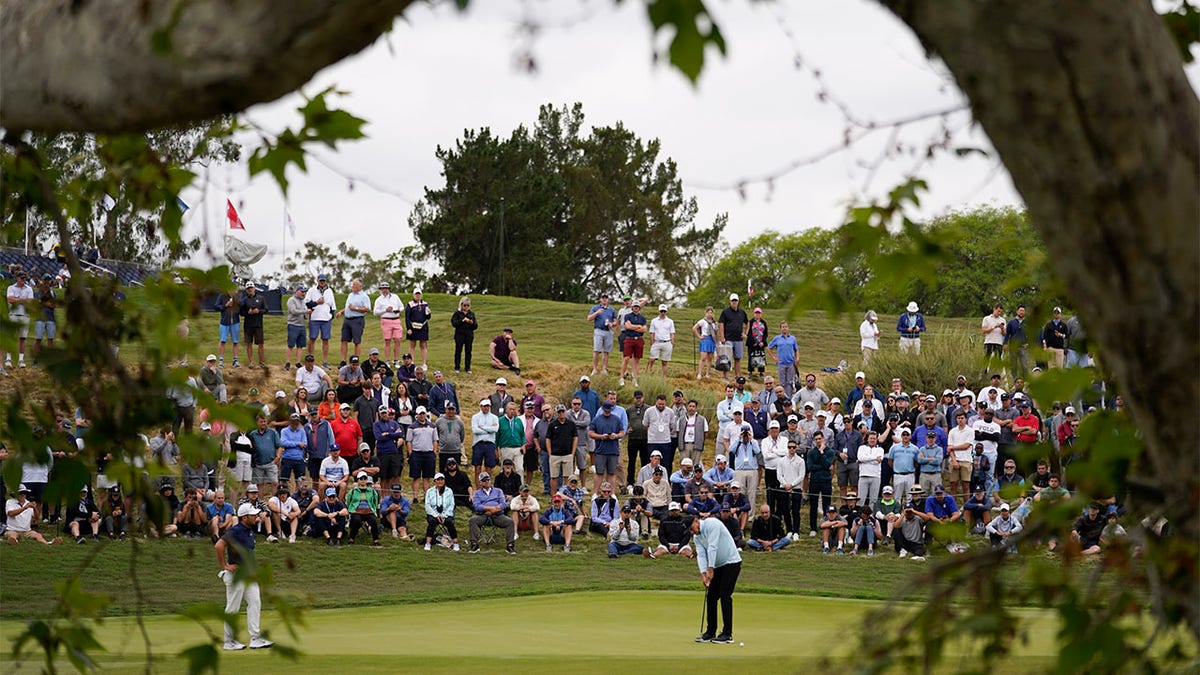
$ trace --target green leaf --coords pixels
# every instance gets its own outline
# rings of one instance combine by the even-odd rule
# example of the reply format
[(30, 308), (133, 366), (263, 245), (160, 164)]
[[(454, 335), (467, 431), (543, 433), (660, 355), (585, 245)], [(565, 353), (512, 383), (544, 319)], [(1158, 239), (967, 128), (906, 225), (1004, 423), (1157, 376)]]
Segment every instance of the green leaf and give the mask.
[(668, 28), (675, 29), (668, 50), (670, 62), (695, 84), (703, 68), (706, 48), (710, 44), (716, 47), (721, 54), (726, 54), (726, 45), (719, 28), (705, 7), (703, 0), (650, 0), (647, 5), (647, 12), (655, 32)]
[(219, 673), (219, 654), (214, 644), (208, 643), (195, 645), (179, 652), (178, 656), (187, 662), (187, 672), (191, 675), (198, 675), (205, 672)]

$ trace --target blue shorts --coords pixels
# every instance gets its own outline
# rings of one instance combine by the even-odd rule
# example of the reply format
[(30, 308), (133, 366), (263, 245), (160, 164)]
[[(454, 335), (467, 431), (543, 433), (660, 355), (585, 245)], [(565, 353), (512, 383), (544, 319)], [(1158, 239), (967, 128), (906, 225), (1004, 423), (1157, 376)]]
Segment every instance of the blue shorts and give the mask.
[(409, 458), (410, 478), (432, 478), (436, 472), (435, 452), (413, 452)]
[(365, 317), (345, 317), (341, 329), (341, 342), (352, 342), (357, 345), (361, 343), (365, 322)]
[(732, 358), (737, 359), (743, 358), (744, 341), (727, 341), (732, 350)]
[(219, 329), (219, 341), (222, 343), (228, 342), (231, 337), (233, 344), (237, 345), (239, 343), (240, 329), (240, 323), (230, 325), (220, 324)]
[(496, 447), (494, 443), (486, 441), (482, 441), (473, 445), (472, 452), (472, 466), (478, 466), (482, 465), (488, 468), (492, 468), (497, 465), (496, 452)]
[(287, 348), (303, 347), (307, 346), (307, 341), (304, 326), (299, 326), (287, 324)]
[(44, 338), (51, 340), (55, 339), (56, 335), (56, 321), (35, 321), (35, 339), (40, 340)]
[(702, 353), (711, 353), (715, 352), (716, 343), (712, 337), (703, 337), (699, 344), (699, 351)]
[(329, 340), (331, 336), (331, 319), (324, 321), (310, 321), (309, 330), (309, 338), (314, 340), (320, 338), (320, 339)]

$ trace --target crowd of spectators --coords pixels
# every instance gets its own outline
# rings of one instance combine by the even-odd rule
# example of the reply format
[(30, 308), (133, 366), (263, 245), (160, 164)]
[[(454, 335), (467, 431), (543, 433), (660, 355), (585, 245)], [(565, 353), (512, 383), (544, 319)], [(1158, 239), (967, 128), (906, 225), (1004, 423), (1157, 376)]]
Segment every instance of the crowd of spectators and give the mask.
[[(795, 371), (798, 346), (785, 321), (773, 337), (759, 307), (748, 317), (733, 294), (718, 318), (711, 309), (692, 328), (700, 339), (702, 378), (711, 375), (704, 357), (723, 349), (730, 355), (726, 376), (724, 396), (712, 411), (681, 390), (649, 400), (636, 389), (628, 406), (617, 404), (617, 391), (595, 392), (586, 373), (569, 399), (551, 402), (531, 379), (511, 393), (506, 375), (495, 378), (493, 391), (465, 412), (447, 372), (427, 368), (427, 344), (433, 314), (418, 288), (403, 302), (383, 283), (374, 302), (357, 279), (341, 310), (323, 274), (311, 290), (301, 285), (287, 301), (288, 372), (294, 372), (295, 393), (280, 390), (266, 403), (250, 388), (246, 399), (232, 400), (223, 376), (225, 342), (234, 342), (232, 367), (239, 367), (238, 338), (246, 340), (246, 366), (263, 365), (265, 305), (253, 284), (219, 297), (219, 348), (185, 384), (168, 392), (176, 411), (176, 421), (145, 440), (144, 462), (158, 465), (153, 484), (169, 508), (169, 524), (157, 535), (217, 538), (237, 521), (236, 505), (250, 503), (259, 511), (255, 529), (269, 543), (314, 538), (334, 547), (364, 542), (378, 547), (384, 537), (459, 550), (459, 524), (466, 522), (468, 552), (492, 543), (513, 554), (522, 533), (548, 550), (588, 535), (603, 538), (609, 556), (693, 555), (684, 516), (721, 519), (740, 546), (771, 553), (810, 538), (825, 553), (874, 555), (881, 545), (920, 560), (936, 535), (953, 550), (974, 535), (1006, 548), (1035, 502), (1064, 498), (1078, 423), (1088, 412), (1079, 403), (1053, 404), (1044, 412), (1026, 392), (1019, 368), (991, 373), (982, 389), (972, 390), (965, 375), (940, 392), (907, 391), (899, 377), (876, 389), (860, 371), (846, 395), (831, 397), (817, 385), (818, 376)], [(38, 532), (45, 524), (80, 543), (103, 536), (124, 539), (139, 511), (99, 462), (98, 475), (81, 489), (77, 504), (45, 504), (42, 495), (55, 461), (84, 449), (90, 424), (78, 410), (52, 431), (37, 431), (46, 443), (45, 463), (24, 463), (21, 483), (6, 502), (6, 537), (50, 542)], [(609, 306), (606, 294), (585, 318), (593, 326), (593, 374), (606, 372), (608, 352), (618, 345), (623, 355), (619, 387), (629, 375), (636, 388), (643, 340), (653, 340), (649, 355), (667, 370), (676, 333), (666, 304), (649, 323), (639, 313), (644, 300), (625, 296), (621, 310)], [(1120, 528), (1118, 495), (1095, 496), (1094, 511), (1082, 515), (1074, 530), (1085, 553), (1097, 553)], [(476, 318), (465, 297), (451, 319), (456, 343), (453, 373), (470, 369)], [(219, 405), (246, 406), (257, 424), (245, 432), (197, 407), (196, 390), (207, 390)], [(176, 434), (210, 434), (224, 449), (220, 462), (183, 461)], [(491, 366), (519, 378), (520, 361), (513, 329), (506, 328), (488, 344)], [(360, 357), (366, 314), (378, 316), (385, 346)], [(1002, 320), (999, 306), (982, 326), (983, 333), (1023, 334), (1023, 307), (1014, 323)], [(925, 321), (912, 304), (897, 326), (902, 342), (918, 340)], [(341, 316), (341, 363), (334, 369), (327, 361), (333, 321)], [(9, 287), (10, 313), (22, 311), (25, 279)], [(877, 317), (869, 311), (863, 326), (873, 327)], [(768, 357), (777, 367), (774, 376), (764, 368)], [(320, 367), (313, 349), (322, 340)]]

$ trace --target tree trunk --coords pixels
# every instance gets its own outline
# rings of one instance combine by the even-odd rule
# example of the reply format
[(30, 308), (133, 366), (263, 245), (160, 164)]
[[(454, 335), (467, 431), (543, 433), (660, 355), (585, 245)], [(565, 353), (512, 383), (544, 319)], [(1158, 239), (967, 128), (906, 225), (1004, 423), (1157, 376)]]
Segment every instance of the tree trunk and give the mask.
[(240, 111), (256, 103), (271, 101), (304, 85), (318, 70), (368, 46), (389, 27), (411, 0), (258, 0), (247, 2), (223, 0), (134, 1), (130, 0), (16, 0), (0, 3), (0, 126), (9, 130), (116, 132), (145, 130)]
[[(1184, 73), (1180, 51), (1148, 1), (1109, 0), (1085, 3), (1019, 0), (947, 3), (942, 0), (882, 0), (914, 30), (924, 46), (946, 62), (1007, 167), (1090, 335), (1100, 344), (1105, 368), (1117, 378), (1146, 447), (1137, 474), (1161, 490), (1161, 504), (1182, 542), (1194, 549), (1200, 537), (1197, 514), (1200, 491), (1200, 454), (1195, 450), (1194, 417), (1200, 396), (1200, 344), (1196, 332), (1200, 317), (1200, 104)], [(1170, 600), (1183, 604), (1193, 632), (1200, 631), (1200, 588), (1193, 572), (1182, 587), (1171, 587)]]

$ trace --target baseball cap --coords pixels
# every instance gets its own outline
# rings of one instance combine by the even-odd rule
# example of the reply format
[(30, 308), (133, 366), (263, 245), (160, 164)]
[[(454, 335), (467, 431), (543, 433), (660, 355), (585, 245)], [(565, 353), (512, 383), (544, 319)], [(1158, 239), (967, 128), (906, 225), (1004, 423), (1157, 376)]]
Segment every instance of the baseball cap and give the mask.
[(729, 297), (730, 302), (731, 301), (735, 301), (739, 300), (739, 295), (736, 293), (731, 293)]
[(669, 307), (665, 304), (660, 304), (658, 308), (659, 313), (660, 312), (667, 312)]
[(837, 508), (837, 507), (831, 504), (830, 504), (826, 510), (828, 512), (832, 512), (836, 513), (838, 509)]
[(743, 423), (741, 426), (741, 430), (743, 433), (752, 431), (752, 427), (751, 425), (747, 423)]
[[(387, 412), (391, 410), (390, 409), (389, 407), (385, 405), (380, 405), (377, 410), (378, 413), (382, 414)], [(448, 404), (446, 405), (450, 405), (452, 404)]]
[(434, 480), (443, 479), (443, 481), (446, 477), (443, 473), (439, 472), (436, 472), (434, 476)]
[(304, 360), (307, 362), (314, 362), (315, 360), (315, 356), (310, 354), (305, 356)]
[(217, 360), (217, 358), (215, 354), (208, 354), (206, 358), (206, 361), (213, 361)]
[(858, 497), (857, 493), (853, 491), (849, 491), (845, 496), (846, 501), (847, 500), (854, 499), (858, 499)]
[(457, 410), (457, 405), (452, 401), (448, 401), (444, 403), (444, 410), (448, 410), (452, 409)]
[(639, 300), (633, 300), (632, 305), (634, 307), (641, 307), (641, 301)]
[(933, 394), (929, 394), (925, 396), (924, 400), (927, 402), (936, 402), (937, 400), (936, 396), (932, 395)]
[(251, 280), (247, 280), (245, 284), (246, 289), (247, 288), (257, 288), (255, 282)]
[(378, 348), (371, 348), (369, 351), (369, 355), (378, 355), (380, 352)]
[(415, 411), (415, 414), (424, 414), (428, 412), (426, 408), (423, 406), (418, 406)]
[(894, 491), (893, 487), (889, 485), (890, 486), (884, 486), (882, 490), (882, 493), (886, 494), (890, 494), (894, 493)]
[(693, 466), (694, 462), (691, 458), (685, 458), (687, 457), (683, 458), (681, 462), (681, 466)]
[(937, 484), (934, 488), (933, 492), (936, 494), (940, 494), (944, 493), (944, 486), (941, 484)]
[(805, 409), (815, 409), (815, 405), (811, 402), (805, 402), (802, 407)]
[(422, 291), (419, 287), (414, 289), (412, 293), (413, 295), (417, 295), (422, 294)]
[(562, 404), (559, 404), (555, 406), (555, 411), (558, 412), (565, 412), (566, 410), (566, 406)]
[(580, 383), (581, 382), (590, 382), (590, 378), (588, 375), (584, 375), (579, 378)]
[(458, 459), (454, 457), (451, 457), (446, 460), (446, 465), (448, 466), (452, 464), (456, 465), (457, 467), (458, 463)]
[(247, 502), (239, 505), (237, 512), (238, 518), (249, 515), (258, 515), (259, 511), (253, 504)]
[(1064, 414), (1077, 414), (1077, 413), (1076, 409), (1072, 406), (1068, 405), (1070, 406), (1065, 407)]
[(632, 510), (631, 506), (627, 503), (621, 507), (621, 511), (624, 513), (631, 512)]
[(735, 408), (731, 413), (731, 414), (736, 415), (743, 415), (744, 413), (743, 409), (739, 408)]
[(606, 402), (603, 402), (601, 407), (605, 410), (607, 411), (611, 411), (614, 407), (613, 403), (609, 401), (604, 401)]
[(281, 390), (277, 390), (275, 393), (275, 398), (286, 398), (286, 394), (285, 392)]
[(504, 466), (514, 466), (514, 461), (510, 458), (505, 458), (502, 462), (503, 467)]
[(360, 357), (357, 355), (351, 355), (349, 358), (349, 362), (352, 363), (356, 363), (360, 361)]
[(1000, 511), (1010, 511), (1010, 505), (1007, 503), (1001, 503), (999, 506)]
[(916, 494), (923, 493), (925, 489), (919, 485), (914, 485), (910, 487), (909, 492), (911, 494)]
[(495, 380), (495, 385), (503, 385), (507, 386), (507, 382), (506, 378), (502, 377), (500, 377)]
[(485, 398), (479, 401), (479, 406), (483, 407), (486, 406), (490, 407), (491, 403), (489, 399)]
[(258, 486), (254, 483), (249, 483), (246, 489), (246, 492), (259, 492)]
[(337, 490), (333, 487), (330, 487), (325, 490), (325, 495), (328, 496), (332, 496), (337, 494)]
[(327, 276), (323, 273), (319, 273), (316, 277), (318, 281), (325, 281), (327, 280)]
[(533, 400), (529, 400), (524, 402), (523, 407), (529, 409), (531, 409), (535, 407)]
[(289, 420), (294, 420), (298, 421), (302, 419), (301, 415), (298, 413), (291, 413), (289, 418), (291, 419)]
[(358, 448), (359, 452), (368, 451), (371, 449), (369, 444), (365, 442), (363, 442), (359, 444)]
[(342, 403), (339, 407), (340, 410), (351, 410), (352, 408), (351, 404), (346, 403)]
[(580, 481), (579, 480), (578, 476), (571, 476), (568, 480), (568, 482), (574, 483), (578, 483)]
[(780, 428), (780, 424), (778, 420), (773, 420), (768, 423), (768, 429), (775, 428), (777, 429)]
[(718, 454), (715, 458), (716, 463), (717, 462), (726, 462), (727, 458), (722, 454)]
[(662, 466), (661, 466), (654, 468), (653, 474), (664, 474), (664, 470)]
[(360, 472), (356, 475), (356, 479), (365, 479), (369, 478), (368, 474), (364, 472)]
[(530, 489), (528, 485), (526, 485), (522, 484), (519, 489), (520, 492), (526, 492), (530, 491)]
[(552, 497), (552, 501), (559, 502), (563, 501), (563, 499), (564, 499), (562, 495), (557, 493)]
[(870, 408), (873, 407), (873, 402), (869, 399), (864, 399), (862, 402), (862, 407), (866, 408)]
[(787, 423), (798, 422), (799, 418), (795, 415), (789, 415), (787, 419)]
[(489, 473), (487, 472), (481, 472), (478, 479), (480, 481), (490, 481), (491, 477)]
[(740, 490), (741, 486), (739, 482), (737, 481), (732, 481), (730, 485), (731, 489), (735, 489)]
[(391, 491), (396, 491), (398, 492), (403, 490), (402, 485), (399, 483), (395, 483), (390, 486)]
[(763, 311), (761, 307), (756, 307), (753, 309), (753, 313), (762, 313)]
[(661, 458), (663, 456), (661, 452), (659, 450), (655, 450), (650, 453), (651, 458), (656, 456)]
[(830, 403), (831, 405), (836, 404), (841, 404), (842, 402), (840, 398), (836, 397), (835, 397), (831, 399)]
[(680, 504), (675, 501), (671, 501), (668, 505), (668, 511), (680, 510), (681, 508)]
[(857, 371), (855, 374), (855, 379), (861, 378), (865, 379), (865, 373), (862, 371)]

